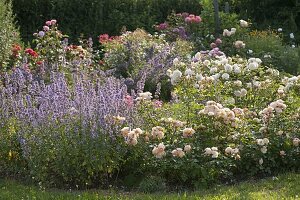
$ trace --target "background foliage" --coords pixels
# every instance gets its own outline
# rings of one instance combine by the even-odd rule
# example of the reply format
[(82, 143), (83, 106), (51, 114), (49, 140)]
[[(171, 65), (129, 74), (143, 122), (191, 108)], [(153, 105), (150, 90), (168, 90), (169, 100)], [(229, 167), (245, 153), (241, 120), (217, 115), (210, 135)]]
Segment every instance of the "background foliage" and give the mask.
[(144, 28), (149, 31), (155, 23), (165, 20), (172, 10), (179, 12), (188, 11), (186, 12), (200, 13), (201, 7), (198, 0), (121, 0), (65, 0), (13, 0), (13, 4), (14, 10), (17, 15), (17, 20), (21, 28), (22, 37), (26, 40), (30, 40), (32, 38), (31, 34), (47, 19), (54, 18), (59, 21), (61, 30), (72, 38), (77, 38), (82, 34), (88, 37), (91, 36), (95, 37), (102, 33), (108, 33), (111, 35), (118, 35), (125, 25), (127, 30), (133, 30), (137, 28)]
[(11, 2), (9, 1), (4, 0), (0, 0), (0, 28), (1, 26), (0, 33), (0, 70), (1, 70), (3, 63), (6, 63), (8, 59), (11, 52), (12, 45), (20, 40), (17, 28), (15, 27), (14, 18), (14, 17), (11, 6)]

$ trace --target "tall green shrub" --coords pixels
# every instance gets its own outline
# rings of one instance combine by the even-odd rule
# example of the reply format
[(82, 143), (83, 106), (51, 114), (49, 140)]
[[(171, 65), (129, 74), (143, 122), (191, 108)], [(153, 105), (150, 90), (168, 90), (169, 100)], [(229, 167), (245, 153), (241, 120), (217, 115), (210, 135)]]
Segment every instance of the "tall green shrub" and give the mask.
[(7, 64), (8, 59), (11, 52), (12, 45), (19, 42), (19, 34), (14, 22), (14, 16), (12, 10), (11, 2), (9, 1), (4, 0), (0, 0), (0, 51), (0, 72), (4, 69)]

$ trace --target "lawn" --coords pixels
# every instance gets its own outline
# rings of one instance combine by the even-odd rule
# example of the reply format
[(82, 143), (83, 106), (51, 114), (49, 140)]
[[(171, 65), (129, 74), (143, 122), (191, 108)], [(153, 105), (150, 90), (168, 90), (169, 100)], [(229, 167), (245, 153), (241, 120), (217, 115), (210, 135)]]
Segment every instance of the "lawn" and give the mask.
[(113, 191), (94, 190), (86, 191), (73, 191), (51, 190), (42, 190), (35, 186), (26, 185), (12, 180), (0, 180), (0, 199), (22, 199), (26, 200), (37, 199), (64, 199), (62, 200), (71, 199), (137, 199), (216, 199), (256, 199), (254, 200), (263, 199), (300, 199), (300, 174), (290, 173), (275, 177), (271, 177), (260, 181), (250, 181), (231, 186), (219, 186), (206, 190), (201, 190), (193, 192), (169, 193), (158, 193), (152, 194), (132, 193)]

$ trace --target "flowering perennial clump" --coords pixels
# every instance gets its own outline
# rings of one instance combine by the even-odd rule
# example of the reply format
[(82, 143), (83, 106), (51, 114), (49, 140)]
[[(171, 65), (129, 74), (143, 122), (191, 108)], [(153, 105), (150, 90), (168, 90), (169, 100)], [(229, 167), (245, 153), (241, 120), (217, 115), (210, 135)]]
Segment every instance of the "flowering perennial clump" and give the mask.
[(165, 145), (162, 143), (159, 144), (159, 145), (153, 148), (152, 153), (156, 158), (161, 158), (165, 156), (166, 154), (165, 149)]
[(206, 148), (204, 151), (206, 152), (204, 154), (208, 156), (211, 156), (213, 158), (218, 158), (219, 154), (218, 149), (217, 147), (213, 147), (209, 148)]

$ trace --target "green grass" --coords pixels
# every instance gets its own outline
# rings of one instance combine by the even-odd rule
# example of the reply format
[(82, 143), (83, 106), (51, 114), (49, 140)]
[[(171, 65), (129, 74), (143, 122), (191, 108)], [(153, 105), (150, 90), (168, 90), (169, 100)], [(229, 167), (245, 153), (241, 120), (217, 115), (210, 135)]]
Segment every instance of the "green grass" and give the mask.
[(83, 200), (92, 199), (173, 199), (212, 199), (216, 200), (235, 199), (251, 199), (256, 200), (263, 199), (300, 199), (300, 174), (290, 173), (262, 180), (256, 182), (252, 181), (246, 182), (231, 186), (219, 186), (206, 190), (193, 192), (173, 193), (164, 193), (150, 194), (118, 192), (114, 191), (103, 191), (99, 190), (81, 191), (44, 190), (40, 190), (38, 187), (25, 185), (11, 180), (0, 180), (0, 199), (18, 200), (23, 199), (23, 200), (44, 199), (48, 200), (52, 199), (71, 200), (79, 199)]

